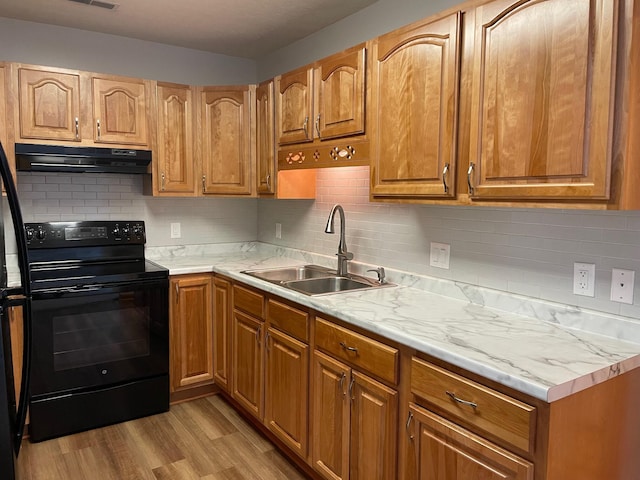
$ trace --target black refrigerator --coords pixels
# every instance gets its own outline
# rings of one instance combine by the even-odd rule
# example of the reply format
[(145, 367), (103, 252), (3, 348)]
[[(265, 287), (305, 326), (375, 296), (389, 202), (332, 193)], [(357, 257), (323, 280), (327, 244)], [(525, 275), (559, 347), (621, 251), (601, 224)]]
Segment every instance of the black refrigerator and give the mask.
[[(3, 198), (0, 204), (0, 342), (0, 479), (5, 480), (14, 480), (18, 478), (17, 459), (20, 449), (28, 405), (31, 349), (31, 306), (30, 279), (24, 223), (19, 205), (16, 189), (3, 146), (0, 143), (0, 172), (6, 195), (6, 203)], [(22, 345), (13, 345), (17, 353), (22, 349), (22, 372), (20, 376), (20, 392), (17, 396), (15, 384), (16, 374), (14, 370), (9, 310), (15, 307), (22, 307)], [(5, 213), (9, 213), (14, 229), (6, 229), (14, 231), (19, 274), (15, 272), (16, 280), (7, 285), (7, 261), (5, 245)], [(3, 204), (8, 204), (10, 212), (2, 212)]]

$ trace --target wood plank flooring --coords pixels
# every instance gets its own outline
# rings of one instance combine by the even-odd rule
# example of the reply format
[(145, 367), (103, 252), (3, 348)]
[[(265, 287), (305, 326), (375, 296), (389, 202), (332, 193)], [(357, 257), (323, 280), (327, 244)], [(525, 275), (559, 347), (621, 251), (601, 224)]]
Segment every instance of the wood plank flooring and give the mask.
[(271, 443), (257, 432), (220, 396), (211, 396), (172, 406), (169, 412), (38, 443), (25, 442), (19, 457), (20, 480), (83, 480), (87, 479), (112, 480), (287, 480), (306, 478), (282, 456)]

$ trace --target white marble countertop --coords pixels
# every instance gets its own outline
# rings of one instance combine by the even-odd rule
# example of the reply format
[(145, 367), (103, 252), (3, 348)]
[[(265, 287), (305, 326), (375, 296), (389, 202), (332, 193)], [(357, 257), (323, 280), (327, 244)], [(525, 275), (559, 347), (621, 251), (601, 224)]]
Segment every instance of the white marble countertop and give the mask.
[[(468, 300), (435, 293), (403, 284), (394, 287), (310, 297), (241, 273), (245, 270), (323, 262), (332, 266), (335, 260), (316, 255), (258, 244), (245, 244), (207, 249), (166, 247), (147, 250), (147, 257), (169, 269), (171, 275), (207, 272), (215, 272), (293, 301), (365, 329), (542, 400), (552, 402), (640, 366), (640, 342), (624, 340), (569, 327), (556, 321), (556, 317), (568, 316), (562, 306), (552, 313), (553, 322), (475, 303)], [(635, 340), (640, 324), (632, 319), (620, 319), (621, 324), (630, 329), (631, 336)], [(523, 306), (527, 301), (519, 299), (517, 310), (532, 312), (539, 307)], [(569, 310), (574, 323), (579, 311)], [(619, 328), (611, 325), (611, 331), (618, 332)], [(617, 320), (606, 318), (609, 323)]]

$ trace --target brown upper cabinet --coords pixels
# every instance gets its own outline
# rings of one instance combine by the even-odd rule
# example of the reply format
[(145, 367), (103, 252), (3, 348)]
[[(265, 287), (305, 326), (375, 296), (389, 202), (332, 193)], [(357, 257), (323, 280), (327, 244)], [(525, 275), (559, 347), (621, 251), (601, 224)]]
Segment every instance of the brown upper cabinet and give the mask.
[(13, 87), (18, 94), (15, 122), (18, 127), (16, 136), (19, 141), (37, 141), (41, 143), (56, 142), (72, 142), (86, 145), (99, 144), (131, 145), (149, 147), (150, 143), (149, 122), (152, 82), (143, 80), (62, 69), (14, 64)]
[(373, 67), (372, 79), (371, 128), (368, 133), (371, 139), (371, 197), (455, 197), (456, 148), (460, 29), (460, 14), (456, 13), (432, 22), (413, 24), (377, 38), (372, 47)]
[(252, 97), (255, 93), (255, 85), (212, 87), (203, 87), (198, 89), (199, 103), (199, 143), (201, 162), (201, 178), (202, 194), (250, 195), (256, 192), (253, 180), (255, 160), (255, 151), (253, 143), (254, 131), (252, 120)]
[(613, 118), (619, 2), (614, 0), (553, 0), (535, 1), (494, 0), (475, 9), (475, 45), (473, 51), (468, 182), (469, 194), (472, 199), (566, 199), (607, 200), (610, 194), (613, 141)]
[(155, 182), (155, 194), (160, 195), (192, 195), (196, 194), (194, 144), (195, 113), (193, 88), (189, 86), (164, 83), (157, 83), (157, 146), (154, 158), (153, 175)]
[(304, 168), (313, 168), (329, 166), (368, 164), (368, 144), (365, 140), (366, 86), (366, 46), (361, 44), (301, 68), (276, 77), (275, 82), (277, 143), (280, 147), (278, 153), (279, 169)]
[(269, 80), (259, 84), (256, 88), (256, 145), (257, 193), (260, 195), (273, 195), (276, 191), (276, 164), (275, 139), (274, 84), (273, 80)]

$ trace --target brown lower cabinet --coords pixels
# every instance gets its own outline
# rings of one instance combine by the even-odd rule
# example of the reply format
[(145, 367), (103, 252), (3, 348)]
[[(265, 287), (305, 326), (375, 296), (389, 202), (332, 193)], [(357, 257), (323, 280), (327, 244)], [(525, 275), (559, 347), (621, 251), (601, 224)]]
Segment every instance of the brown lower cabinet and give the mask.
[[(636, 480), (640, 465), (640, 412), (633, 403), (640, 397), (640, 369), (632, 370), (553, 402), (544, 402), (332, 318), (322, 318), (306, 307), (231, 280), (212, 275), (190, 275), (172, 278), (172, 357), (180, 367), (172, 367), (173, 388), (214, 381), (311, 478), (332, 480), (387, 479), (418, 480), (570, 480)], [(211, 313), (210, 297), (214, 297), (215, 320), (209, 323), (203, 309)], [(213, 368), (204, 349), (223, 349), (229, 344), (229, 350), (213, 353)], [(206, 329), (211, 323), (215, 329), (212, 337)]]
[(314, 469), (327, 479), (396, 479), (396, 452), (398, 395), (396, 391), (345, 364), (315, 350), (313, 364), (313, 405), (311, 421), (312, 450), (311, 457)]

